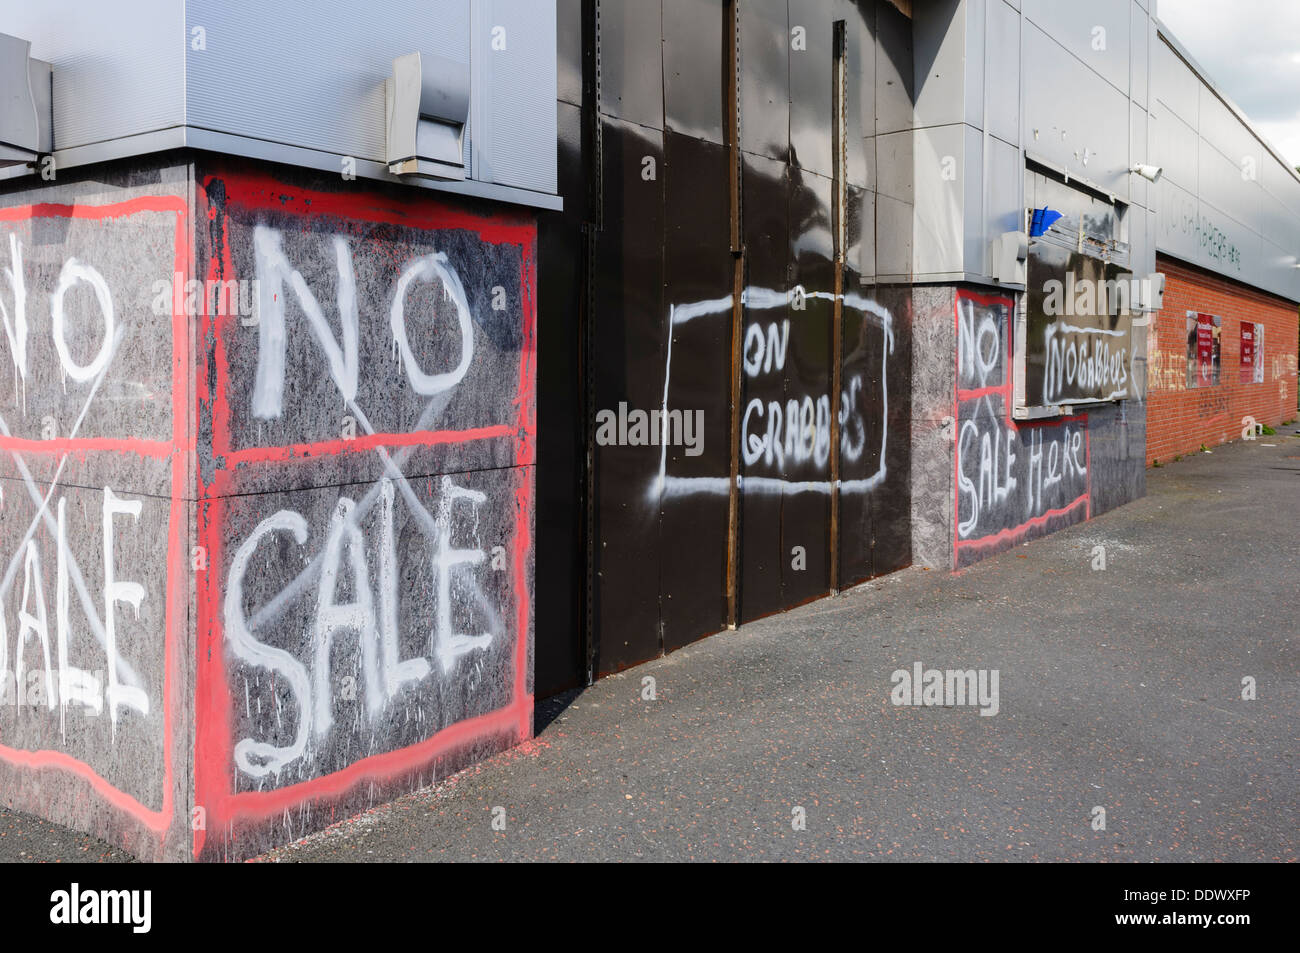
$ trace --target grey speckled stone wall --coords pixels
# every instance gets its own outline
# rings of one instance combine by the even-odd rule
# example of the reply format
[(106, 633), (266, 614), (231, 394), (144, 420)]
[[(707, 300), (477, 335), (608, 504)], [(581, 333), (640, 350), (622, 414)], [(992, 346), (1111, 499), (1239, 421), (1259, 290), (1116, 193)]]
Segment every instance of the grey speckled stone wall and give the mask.
[(180, 158), (10, 186), (0, 198), (0, 348), (11, 371), (0, 378), (0, 624), (0, 802), (97, 834), (145, 859), (238, 859), (445, 775), (532, 734), (536, 233), (533, 216), (277, 168)]
[(913, 560), (919, 565), (945, 569), (952, 568), (954, 528), (953, 452), (955, 428), (954, 414), (956, 333), (954, 316), (955, 290), (948, 286), (921, 286), (913, 291), (913, 411), (911, 441)]
[(176, 272), (189, 270), (192, 168), (183, 161), (165, 161), (74, 177), (11, 183), (0, 197), (0, 353), (0, 736), (0, 802), (97, 834), (146, 859), (182, 859), (189, 849), (190, 654), (185, 621), (193, 583), (187, 559), (192, 502), (184, 400), (188, 353), (169, 300)]

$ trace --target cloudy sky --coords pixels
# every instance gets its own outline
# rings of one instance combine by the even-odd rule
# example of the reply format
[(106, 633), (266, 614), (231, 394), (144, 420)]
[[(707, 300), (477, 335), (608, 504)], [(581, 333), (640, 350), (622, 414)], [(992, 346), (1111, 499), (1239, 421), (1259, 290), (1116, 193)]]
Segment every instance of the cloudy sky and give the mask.
[(1300, 0), (1157, 0), (1157, 15), (1221, 90), (1243, 110), (1263, 136), (1295, 166), (1300, 166)]

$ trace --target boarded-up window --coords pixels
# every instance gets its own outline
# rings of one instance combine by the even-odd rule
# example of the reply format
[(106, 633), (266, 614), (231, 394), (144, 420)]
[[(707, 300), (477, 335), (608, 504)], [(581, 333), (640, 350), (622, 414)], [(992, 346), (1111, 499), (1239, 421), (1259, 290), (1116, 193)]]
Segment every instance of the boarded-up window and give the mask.
[(1133, 378), (1132, 309), (1136, 307), (1139, 290), (1129, 267), (1129, 246), (1119, 238), (1121, 223), (1120, 210), (1112, 204), (1033, 172), (1027, 180), (1039, 205), (1026, 211), (1029, 237), (1025, 292), (1016, 343), (1017, 405), (1021, 408), (1049, 408), (1126, 399), (1136, 394)]

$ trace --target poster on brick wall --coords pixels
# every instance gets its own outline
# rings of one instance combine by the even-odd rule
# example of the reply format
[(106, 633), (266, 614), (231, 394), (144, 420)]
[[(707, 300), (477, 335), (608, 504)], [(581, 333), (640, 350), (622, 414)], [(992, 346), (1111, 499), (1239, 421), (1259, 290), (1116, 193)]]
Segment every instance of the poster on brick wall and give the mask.
[(1250, 322), (1240, 322), (1239, 369), (1239, 383), (1253, 383), (1255, 356), (1255, 324)]
[(1253, 370), (1252, 383), (1264, 383), (1264, 338), (1265, 326), (1261, 323), (1254, 323), (1254, 332)]
[(1187, 311), (1187, 387), (1192, 388), (1218, 385), (1220, 381), (1221, 333), (1221, 318), (1202, 313)]

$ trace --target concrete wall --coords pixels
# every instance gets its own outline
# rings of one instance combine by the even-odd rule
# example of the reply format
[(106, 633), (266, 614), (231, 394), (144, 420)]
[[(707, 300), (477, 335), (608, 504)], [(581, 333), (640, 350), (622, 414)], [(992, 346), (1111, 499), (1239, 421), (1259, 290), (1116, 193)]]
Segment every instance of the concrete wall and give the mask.
[(275, 168), (201, 161), (143, 167), (7, 194), (0, 203), (4, 348), (15, 366), (0, 405), (0, 525), (10, 550), (0, 582), (0, 671), (21, 675), (0, 712), (0, 796), (4, 803), (88, 830), (150, 859), (238, 859), (432, 780), (532, 734), (535, 226), (531, 218)]

